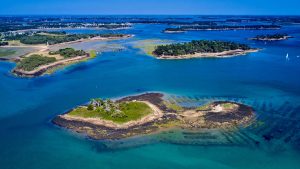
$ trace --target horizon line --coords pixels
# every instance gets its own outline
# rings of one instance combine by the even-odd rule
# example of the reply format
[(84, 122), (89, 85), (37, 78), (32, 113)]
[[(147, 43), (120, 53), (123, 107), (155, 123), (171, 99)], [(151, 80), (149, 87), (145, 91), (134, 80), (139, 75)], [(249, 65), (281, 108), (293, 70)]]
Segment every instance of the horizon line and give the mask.
[(300, 14), (0, 14), (0, 16), (300, 16)]

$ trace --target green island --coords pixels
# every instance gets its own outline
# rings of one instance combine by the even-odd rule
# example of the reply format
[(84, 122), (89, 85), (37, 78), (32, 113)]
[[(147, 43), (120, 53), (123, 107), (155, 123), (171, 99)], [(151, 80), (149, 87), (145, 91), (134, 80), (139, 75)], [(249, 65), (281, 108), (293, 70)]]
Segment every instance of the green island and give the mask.
[(226, 25), (185, 25), (187, 26), (183, 26), (172, 28), (167, 28), (162, 32), (167, 33), (174, 33), (178, 32), (179, 33), (189, 31), (216, 31), (223, 30), (221, 31), (230, 30), (263, 30), (276, 29), (280, 29), (281, 27), (282, 26), (274, 25), (246, 25), (242, 26)]
[(257, 35), (257, 36), (253, 38), (249, 38), (252, 40), (265, 41), (275, 41), (286, 40), (292, 37), (287, 34), (282, 34), (276, 33), (278, 34), (271, 34), (261, 35)]
[(157, 46), (153, 52), (153, 55), (161, 59), (184, 59), (188, 58), (205, 57), (220, 57), (231, 56), (242, 55), (251, 52), (256, 52), (257, 50), (258, 49), (253, 49), (247, 45), (233, 42), (220, 41), (202, 40), (192, 40), (194, 41), (183, 43), (169, 44), (165, 45), (161, 45)]
[(96, 52), (92, 51), (88, 53), (82, 50), (76, 50), (72, 48), (63, 48), (65, 49), (60, 49), (57, 51), (49, 51), (51, 52), (44, 51), (40, 51), (35, 54), (31, 54), (22, 58), (18, 61), (17, 60), (17, 65), (15, 69), (14, 68), (13, 73), (19, 76), (27, 76), (29, 77), (42, 75), (43, 74), (48, 72), (46, 71), (52, 70), (59, 66), (66, 65), (76, 62), (82, 61), (86, 59), (95, 57), (95, 53)]
[(124, 97), (118, 100), (103, 99), (93, 99), (86, 105), (75, 108), (62, 115), (59, 115), (52, 120), (53, 123), (64, 128), (66, 128), (79, 133), (82, 133), (93, 139), (119, 139), (148, 134), (157, 133), (168, 130), (179, 129), (186, 131), (191, 131), (207, 129), (210, 130), (220, 129), (225, 130), (230, 130), (238, 126), (247, 126), (251, 124), (255, 116), (252, 108), (248, 106), (238, 103), (226, 101), (217, 101), (205, 104), (198, 107), (184, 107), (174, 102), (163, 98), (164, 95), (160, 93), (148, 93), (140, 95)]

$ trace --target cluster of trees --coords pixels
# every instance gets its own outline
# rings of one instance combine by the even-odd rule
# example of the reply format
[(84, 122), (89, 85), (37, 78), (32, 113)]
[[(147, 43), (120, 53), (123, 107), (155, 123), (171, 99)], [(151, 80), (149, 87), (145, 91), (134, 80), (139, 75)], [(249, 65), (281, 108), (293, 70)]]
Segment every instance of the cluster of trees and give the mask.
[(48, 43), (50, 45), (66, 42), (77, 41), (75, 40), (91, 38), (96, 36), (98, 35), (93, 35), (75, 34), (63, 36), (51, 36), (35, 34), (36, 35), (29, 36), (25, 36), (21, 38), (20, 37), (20, 42), (24, 44), (44, 44)]
[(17, 65), (17, 68), (20, 69), (27, 71), (31, 71), (40, 66), (43, 65), (57, 61), (56, 60), (56, 58), (52, 57), (45, 57), (41, 55), (33, 54), (35, 55), (32, 55), (28, 57), (26, 57), (20, 61)]
[(87, 106), (87, 110), (90, 111), (96, 110), (96, 111), (100, 112), (104, 111), (109, 115), (114, 118), (122, 118), (127, 117), (125, 113), (120, 110), (120, 105), (116, 102), (113, 101), (109, 99), (105, 100), (103, 100), (99, 98), (95, 99), (93, 99), (91, 100), (89, 105)]
[(288, 34), (282, 34), (276, 33), (278, 34), (271, 34), (261, 35), (257, 35), (254, 39), (258, 40), (265, 39), (280, 39), (284, 38), (288, 36)]
[(248, 50), (251, 48), (247, 45), (233, 42), (219, 41), (199, 40), (193, 40), (193, 41), (185, 43), (181, 43), (157, 46), (153, 53), (154, 54), (158, 56), (169, 55), (174, 56), (190, 54), (201, 53), (214, 53), (232, 50), (236, 50), (239, 49), (244, 50)]
[(99, 34), (99, 36), (104, 37), (124, 37), (127, 35), (123, 34), (116, 34), (109, 33), (105, 34)]
[(68, 34), (64, 31), (38, 31), (35, 33), (44, 33), (56, 35), (64, 35)]
[(21, 43), (26, 44), (47, 44), (51, 45), (66, 42), (76, 41), (76, 40), (92, 38), (97, 36), (106, 37), (122, 37), (125, 35), (121, 34), (65, 34), (67, 35), (62, 34), (60, 34), (64, 36), (59, 36), (43, 35), (36, 33), (32, 34), (34, 35), (24, 34), (19, 34), (5, 37), (6, 40), (20, 40)]
[(82, 50), (76, 50), (72, 48), (63, 48), (65, 49), (60, 49), (57, 51), (51, 51), (50, 50), (49, 55), (60, 55), (64, 57), (65, 58), (69, 58), (79, 56), (83, 56), (88, 54), (84, 51)]
[(180, 31), (197, 30), (234, 30), (238, 29), (251, 30), (270, 29), (278, 29), (281, 27), (277, 25), (247, 25), (243, 26), (239, 25), (240, 26), (228, 25), (192, 25), (190, 26), (181, 26), (177, 28), (166, 28), (165, 31)]
[(9, 43), (4, 41), (0, 41), (0, 46), (4, 46), (9, 45)]
[(178, 27), (180, 28), (167, 28), (163, 31), (166, 32), (180, 32), (187, 31), (185, 29)]

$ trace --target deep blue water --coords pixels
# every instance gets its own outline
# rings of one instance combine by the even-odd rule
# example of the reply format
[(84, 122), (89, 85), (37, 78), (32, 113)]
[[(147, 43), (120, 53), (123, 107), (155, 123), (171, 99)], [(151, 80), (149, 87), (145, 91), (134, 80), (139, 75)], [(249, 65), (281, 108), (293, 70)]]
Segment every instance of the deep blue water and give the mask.
[[(164, 34), (160, 32), (167, 26), (158, 24), (154, 25), (136, 24), (133, 29), (121, 30), (116, 32), (136, 34), (135, 37), (127, 40), (113, 41), (108, 43), (119, 43), (128, 48), (121, 52), (107, 52), (92, 60), (68, 67), (53, 74), (37, 78), (18, 78), (10, 75), (9, 71), (14, 67), (14, 63), (0, 62), (0, 169), (23, 169), (30, 168), (45, 169), (50, 168), (77, 169), (139, 168), (144, 169), (157, 168), (199, 168), (212, 169), (219, 168), (230, 169), (235, 168), (294, 169), (300, 167), (300, 77), (300, 58), (295, 57), (300, 55), (300, 26), (284, 26), (280, 31), (207, 31), (191, 32), (180, 34)], [(107, 148), (103, 142), (89, 140), (82, 136), (54, 126), (50, 122), (52, 118), (77, 105), (82, 104), (95, 97), (114, 98), (150, 91), (157, 91), (166, 93), (172, 98), (188, 98), (189, 102), (207, 102), (215, 100), (233, 100), (253, 106), (257, 114), (257, 126), (252, 126), (230, 137), (235, 141), (243, 144), (231, 145), (189, 145), (173, 144), (167, 141), (163, 142), (140, 138), (129, 142), (136, 145), (123, 148)], [(221, 59), (158, 60), (144, 54), (140, 49), (134, 48), (134, 42), (147, 39), (162, 39), (178, 41), (188, 41), (194, 39), (208, 39), (227, 40), (245, 43), (263, 49), (259, 52), (237, 57)], [(286, 41), (265, 43), (252, 41), (246, 39), (265, 32), (269, 33), (276, 32), (288, 33), (295, 37)], [(68, 30), (68, 32), (79, 33), (108, 32), (96, 30)], [(290, 57), (289, 62), (284, 58), (288, 52)], [(263, 136), (272, 136), (271, 140), (265, 140)], [(253, 140), (259, 141), (260, 145), (252, 144)]]

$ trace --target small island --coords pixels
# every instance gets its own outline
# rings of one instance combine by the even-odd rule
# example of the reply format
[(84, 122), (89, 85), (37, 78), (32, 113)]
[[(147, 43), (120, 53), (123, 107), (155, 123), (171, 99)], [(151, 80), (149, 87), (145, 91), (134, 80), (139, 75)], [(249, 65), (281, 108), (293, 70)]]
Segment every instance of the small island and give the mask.
[(171, 33), (169, 34), (178, 33), (182, 33), (186, 32), (186, 30), (181, 28), (167, 28), (162, 32), (165, 33)]
[(153, 55), (160, 59), (186, 59), (191, 58), (212, 57), (224, 57), (242, 55), (253, 52), (257, 52), (259, 50), (257, 49), (253, 49), (248, 46), (248, 45), (236, 43), (234, 42), (218, 41), (200, 40), (192, 40), (194, 41), (183, 43), (171, 44), (165, 45), (161, 45), (157, 46), (155, 50), (153, 51)]
[(66, 65), (77, 62), (82, 61), (86, 59), (95, 57), (96, 55), (95, 51), (90, 51), (90, 53), (88, 53), (82, 50), (76, 50), (72, 48), (65, 48), (63, 49), (59, 49), (58, 51), (54, 51), (46, 52), (48, 51), (41, 52), (41, 51), (37, 54), (31, 54), (22, 58), (18, 61), (17, 60), (17, 65), (15, 69), (13, 69), (13, 73), (19, 76), (28, 77), (33, 77), (42, 75), (60, 66)]
[(249, 126), (255, 116), (253, 109), (250, 107), (239, 103), (224, 101), (218, 101), (210, 103), (197, 107), (183, 107), (175, 103), (173, 103), (163, 99), (164, 94), (158, 93), (147, 93), (139, 95), (126, 97), (118, 100), (112, 100), (92, 99), (88, 104), (81, 106), (75, 108), (62, 115), (57, 116), (52, 122), (57, 125), (71, 130), (76, 132), (85, 134), (90, 138), (98, 140), (101, 139), (119, 139), (148, 134), (156, 133), (162, 131), (170, 130), (176, 128), (187, 130), (216, 129), (231, 129), (238, 126)]
[(277, 41), (286, 40), (290, 38), (293, 38), (287, 34), (267, 34), (265, 35), (257, 35), (256, 37), (252, 38), (250, 38), (250, 40), (265, 41)]

